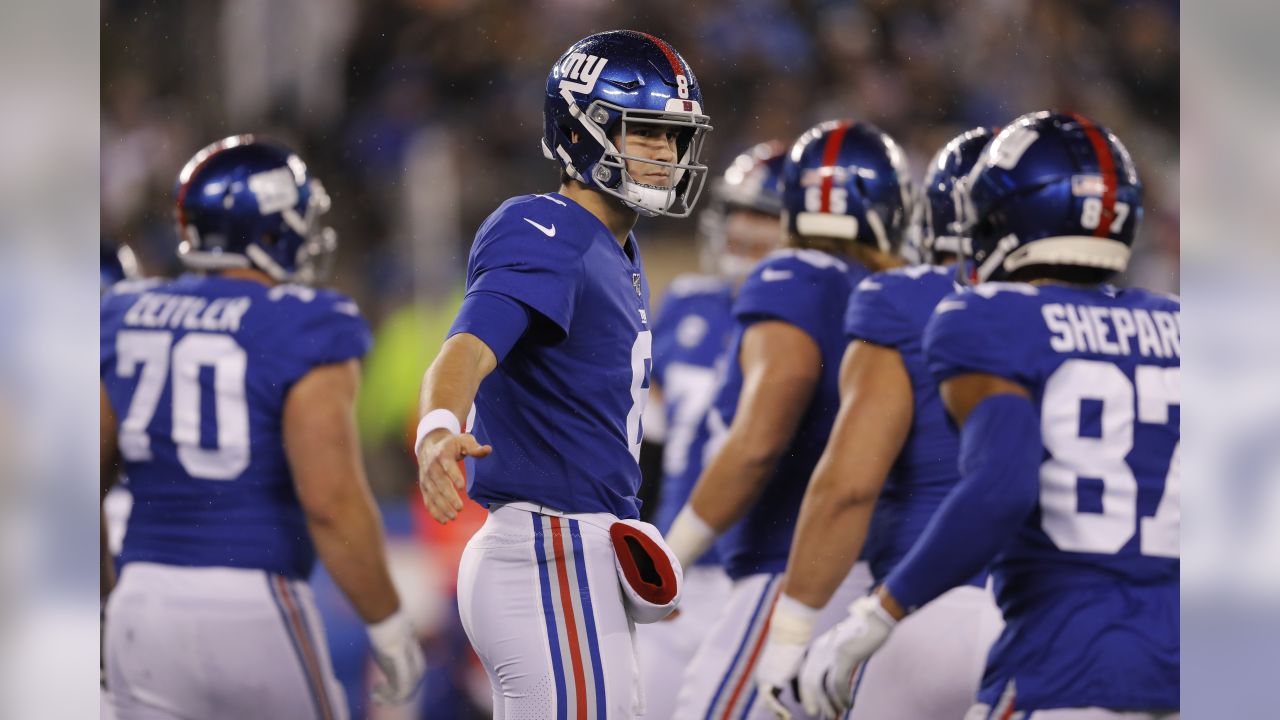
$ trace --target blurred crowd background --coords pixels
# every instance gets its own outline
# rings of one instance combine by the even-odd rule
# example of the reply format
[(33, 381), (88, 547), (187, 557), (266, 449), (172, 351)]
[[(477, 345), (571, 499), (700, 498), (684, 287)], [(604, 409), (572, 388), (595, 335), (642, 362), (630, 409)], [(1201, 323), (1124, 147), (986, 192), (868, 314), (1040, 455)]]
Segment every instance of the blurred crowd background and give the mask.
[[(574, 40), (592, 32), (619, 27), (641, 29), (671, 41), (696, 72), (715, 129), (708, 139), (709, 163), (716, 172), (752, 143), (777, 138), (788, 142), (816, 121), (843, 116), (873, 122), (905, 146), (917, 181), (932, 152), (953, 135), (973, 125), (999, 125), (1024, 112), (1052, 107), (1083, 112), (1109, 127), (1127, 143), (1145, 184), (1146, 215), (1125, 282), (1176, 293), (1179, 288), (1179, 6), (1176, 0), (871, 0), (603, 1), (502, 2), (495, 0), (227, 0), (218, 3), (163, 0), (103, 0), (101, 7), (101, 227), (104, 240), (133, 247), (148, 275), (177, 275), (172, 210), (174, 179), (187, 158), (206, 143), (233, 133), (258, 132), (292, 144), (324, 182), (335, 202), (328, 220), (339, 233), (340, 251), (332, 284), (356, 297), (375, 332), (375, 349), (366, 362), (359, 418), (374, 487), (394, 516), (388, 524), (428, 540), (433, 564), (451, 570), (466, 529), (445, 537), (415, 516), (413, 462), (408, 449), (419, 377), (441, 342), (460, 296), (467, 252), (477, 225), (507, 196), (555, 189), (558, 171), (539, 151), (544, 83), (553, 62)], [(655, 295), (675, 274), (696, 269), (695, 221), (642, 220), (638, 229)], [(440, 681), (482, 700), (488, 689), (470, 676), (452, 674)], [(452, 580), (445, 569), (438, 587), (421, 594), (446, 600)], [(460, 639), (446, 629), (439, 632), (440, 652), (453, 652)], [(427, 602), (438, 623), (449, 615), (447, 602)]]

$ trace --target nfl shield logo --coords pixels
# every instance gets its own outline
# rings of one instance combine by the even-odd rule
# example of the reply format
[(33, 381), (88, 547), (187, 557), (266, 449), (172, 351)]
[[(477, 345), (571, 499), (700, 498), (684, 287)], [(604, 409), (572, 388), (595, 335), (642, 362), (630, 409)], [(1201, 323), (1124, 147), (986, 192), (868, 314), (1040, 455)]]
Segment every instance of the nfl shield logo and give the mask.
[(636, 293), (638, 297), (642, 297), (641, 280), (641, 275), (638, 273), (632, 273), (632, 283)]

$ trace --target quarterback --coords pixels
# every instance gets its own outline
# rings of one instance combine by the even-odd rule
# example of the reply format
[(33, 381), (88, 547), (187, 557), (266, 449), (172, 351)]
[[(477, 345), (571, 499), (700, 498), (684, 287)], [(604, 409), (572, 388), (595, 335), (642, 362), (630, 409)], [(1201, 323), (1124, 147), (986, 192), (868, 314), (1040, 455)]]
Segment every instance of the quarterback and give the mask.
[[(494, 718), (626, 718), (643, 712), (632, 631), (633, 622), (654, 622), (669, 613), (679, 599), (680, 571), (654, 527), (638, 521), (639, 453), (651, 365), (648, 288), (633, 227), (639, 215), (688, 216), (707, 176), (699, 154), (709, 126), (697, 80), (685, 60), (664, 39), (625, 29), (592, 35), (572, 45), (553, 66), (545, 87), (543, 152), (560, 167), (559, 191), (507, 200), (479, 228), (468, 261), (466, 295), (444, 347), (423, 378), (416, 445), (423, 500), (436, 521), (449, 522), (461, 506), (460, 490), (491, 511), (485, 525), (469, 543), (461, 561), (458, 593), (462, 623), (493, 684)], [(481, 458), (465, 482), (457, 462), (467, 456)]]

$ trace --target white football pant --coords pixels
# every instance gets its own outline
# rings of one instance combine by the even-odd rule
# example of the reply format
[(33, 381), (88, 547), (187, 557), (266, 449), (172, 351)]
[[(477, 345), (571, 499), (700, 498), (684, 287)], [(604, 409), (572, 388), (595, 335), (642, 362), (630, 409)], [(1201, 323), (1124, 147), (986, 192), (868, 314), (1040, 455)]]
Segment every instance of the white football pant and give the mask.
[(468, 542), (459, 567), (458, 600), (462, 624), (489, 677), (493, 692), (494, 720), (605, 720), (632, 718), (642, 712), (643, 699), (638, 677), (632, 627), (624, 607), (608, 528), (617, 518), (607, 513), (550, 515), (506, 505), (492, 509), (483, 527)]
[(678, 691), (686, 670), (703, 639), (718, 619), (727, 603), (733, 584), (720, 566), (693, 566), (685, 572), (683, 595), (675, 618), (636, 627), (636, 641), (645, 701), (645, 717), (665, 720), (674, 716)]
[(854, 678), (853, 707), (846, 717), (852, 720), (909, 720), (963, 718), (970, 709), (980, 687), (989, 650), (1003, 628), (1002, 616), (989, 587), (962, 586), (948, 591), (898, 623), (883, 646), (860, 667)]
[(105, 649), (109, 698), (118, 720), (221, 720), (226, 718), (347, 719), (346, 697), (334, 676), (324, 633), (309, 585), (258, 570), (172, 566), (137, 562), (126, 565), (107, 603)]
[[(757, 696), (754, 674), (756, 661), (767, 638), (767, 624), (781, 590), (782, 573), (744, 576), (734, 583), (729, 598), (686, 669), (673, 717), (683, 720), (738, 720), (748, 718), (755, 720), (774, 720), (775, 716)], [(870, 591), (872, 580), (867, 563), (858, 562), (829, 602), (819, 613), (815, 623), (815, 637), (846, 617), (848, 604)], [(782, 697), (795, 718), (806, 717), (797, 702), (792, 701), (789, 691)]]

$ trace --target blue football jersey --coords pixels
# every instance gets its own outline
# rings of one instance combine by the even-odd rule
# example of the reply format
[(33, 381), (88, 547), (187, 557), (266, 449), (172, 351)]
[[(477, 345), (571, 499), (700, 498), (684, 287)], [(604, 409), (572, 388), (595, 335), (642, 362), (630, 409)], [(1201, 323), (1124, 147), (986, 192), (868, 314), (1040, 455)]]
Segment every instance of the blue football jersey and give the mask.
[(985, 283), (942, 300), (927, 328), (925, 342), (930, 368), (939, 381), (964, 373), (987, 373), (1007, 378), (1027, 387), (1040, 416), (1044, 458), (1039, 477), (1039, 504), (992, 564), (997, 596), (1007, 627), (990, 654), (979, 699), (994, 704), (1013, 682), (1017, 710), (1091, 706), (1138, 709), (1179, 707), (1179, 580), (1180, 302), (1142, 290), (1005, 283)]
[(861, 281), (850, 298), (845, 318), (845, 334), (850, 341), (862, 340), (898, 351), (912, 385), (913, 409), (912, 424), (904, 444), (884, 484), (870, 527), (864, 553), (875, 578), (882, 581), (914, 544), (949, 491), (959, 479), (958, 467), (959, 437), (941, 402), (937, 382), (929, 371), (924, 354), (924, 330), (936, 304), (956, 289), (954, 268), (926, 265), (919, 265), (876, 273)]
[[(648, 395), (652, 342), (647, 315), (649, 291), (635, 237), (630, 236), (625, 250), (597, 217), (559, 193), (513, 197), (497, 209), (479, 228), (468, 261), (466, 293), (490, 293), (515, 300), (531, 310), (532, 325), (481, 385), (476, 398), (475, 436), (495, 449), (491, 456), (478, 461), (468, 480), (468, 495), (483, 505), (525, 500), (571, 513), (608, 512), (622, 518), (638, 518), (639, 451), (642, 434), (641, 416)], [(455, 324), (451, 334), (465, 329)]]
[[(703, 467), (704, 454), (709, 434), (705, 420), (718, 386), (718, 377), (732, 331), (733, 286), (726, 280), (714, 276), (684, 275), (673, 281), (656, 316), (653, 331), (653, 377), (662, 391), (667, 430), (657, 508), (654, 514), (654, 523), (664, 534), (689, 497)], [(699, 564), (718, 564), (718, 554), (713, 547), (699, 559)]]
[(785, 451), (761, 496), (744, 517), (722, 537), (718, 546), (728, 575), (735, 579), (751, 574), (784, 571), (806, 485), (826, 443), (839, 406), (839, 368), (846, 345), (843, 329), (843, 318), (852, 288), (870, 272), (856, 261), (809, 249), (782, 249), (770, 254), (754, 269), (741, 288), (733, 306), (735, 324), (724, 378), (707, 421), (713, 432), (713, 446), (733, 422), (743, 384), (742, 370), (738, 360), (743, 334), (754, 322), (774, 320), (791, 324), (808, 334), (820, 348), (823, 366), (821, 377), (789, 448)]
[(335, 292), (292, 285), (269, 286), (253, 281), (213, 276), (185, 275), (168, 283), (118, 286), (101, 300), (100, 375), (118, 422), (118, 443), (133, 500), (120, 562), (142, 561), (184, 566), (218, 566), (259, 569), (300, 579), (310, 575), (315, 555), (283, 446), (282, 417), (286, 396), (293, 384), (315, 367), (362, 357), (371, 345), (370, 331), (353, 301)]

